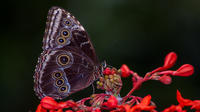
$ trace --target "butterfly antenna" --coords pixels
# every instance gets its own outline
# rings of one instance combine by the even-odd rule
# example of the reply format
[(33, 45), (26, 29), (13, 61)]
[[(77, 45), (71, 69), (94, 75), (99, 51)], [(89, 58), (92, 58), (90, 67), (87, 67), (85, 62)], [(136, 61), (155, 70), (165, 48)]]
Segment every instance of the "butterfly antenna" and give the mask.
[(107, 67), (111, 68), (115, 68), (112, 66), (107, 64), (106, 61), (103, 61), (101, 64), (103, 70)]
[(113, 66), (109, 65), (107, 65), (107, 67), (111, 68), (115, 68)]
[(100, 67), (100, 75), (103, 76), (103, 72), (104, 70), (107, 66), (105, 59), (101, 64)]

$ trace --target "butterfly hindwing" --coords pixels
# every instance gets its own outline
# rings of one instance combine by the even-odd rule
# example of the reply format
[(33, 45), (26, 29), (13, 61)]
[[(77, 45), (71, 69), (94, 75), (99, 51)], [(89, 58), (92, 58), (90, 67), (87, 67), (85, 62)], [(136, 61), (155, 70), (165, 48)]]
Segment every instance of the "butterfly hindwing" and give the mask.
[[(58, 48), (60, 49), (53, 50), (49, 50), (43, 54), (42, 55), (40, 59), (39, 66), (37, 66), (35, 76), (36, 80), (35, 85), (35, 90), (38, 96), (41, 98), (45, 96), (49, 96), (53, 97), (57, 99), (61, 99), (66, 97), (70, 94), (89, 86), (95, 79), (95, 75), (99, 75), (95, 72), (97, 70), (95, 66), (81, 51), (77, 51), (74, 49), (70, 49), (66, 50), (66, 48)], [(63, 91), (62, 88), (66, 88)]]

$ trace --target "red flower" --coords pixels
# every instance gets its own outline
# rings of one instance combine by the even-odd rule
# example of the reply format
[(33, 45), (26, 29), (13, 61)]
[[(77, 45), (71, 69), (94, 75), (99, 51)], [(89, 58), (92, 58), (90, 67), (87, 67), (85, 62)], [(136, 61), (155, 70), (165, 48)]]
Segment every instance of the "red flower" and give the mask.
[(109, 108), (113, 108), (117, 107), (118, 102), (116, 98), (114, 98), (116, 97), (111, 95), (109, 99), (106, 101), (108, 102), (104, 102), (103, 105)]
[(175, 52), (169, 52), (171, 53), (167, 54), (165, 58), (163, 67), (166, 69), (171, 68), (175, 63), (177, 59), (177, 56)]
[(189, 76), (193, 74), (194, 72), (194, 67), (192, 65), (188, 64), (183, 64), (185, 65), (182, 65), (179, 69), (175, 71), (172, 75), (177, 76)]
[(171, 105), (171, 106), (167, 108), (162, 112), (188, 112), (186, 110), (182, 110), (182, 107), (179, 105), (175, 106), (177, 105)]
[(192, 109), (196, 109), (196, 112), (199, 111), (200, 111), (200, 100), (195, 100), (194, 99), (193, 104), (191, 108)]
[(166, 75), (164, 75), (159, 78), (160, 83), (161, 81), (162, 83), (167, 85), (171, 83), (172, 81), (171, 77)]
[(181, 106), (191, 106), (191, 109), (195, 109), (197, 111), (195, 112), (200, 111), (200, 100), (195, 100), (193, 101), (189, 99), (184, 99), (179, 91), (177, 89), (177, 100)]
[(123, 77), (127, 77), (134, 72), (132, 71), (131, 71), (127, 65), (123, 64), (120, 69), (121, 71), (121, 76)]
[(145, 111), (150, 111), (154, 109), (156, 107), (154, 106), (149, 106), (149, 105), (151, 101), (151, 97), (152, 96), (149, 95), (145, 96), (139, 104), (134, 106), (131, 108), (131, 112), (140, 111), (144, 110)]
[(181, 106), (191, 106), (193, 103), (193, 101), (189, 99), (184, 99), (179, 91), (177, 89), (177, 100)]
[(104, 75), (110, 75), (111, 73), (111, 72), (110, 68), (106, 68), (103, 72)]
[(40, 103), (41, 103), (41, 106), (46, 109), (50, 110), (54, 110), (58, 109), (58, 103), (52, 98), (47, 96), (43, 98)]

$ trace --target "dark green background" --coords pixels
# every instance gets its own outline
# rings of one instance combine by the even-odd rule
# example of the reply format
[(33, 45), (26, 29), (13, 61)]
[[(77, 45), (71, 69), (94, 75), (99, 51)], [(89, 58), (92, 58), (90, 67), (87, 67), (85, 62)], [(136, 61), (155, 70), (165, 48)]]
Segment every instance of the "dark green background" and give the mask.
[[(154, 101), (157, 105), (159, 110), (162, 110), (172, 104), (177, 104), (176, 97), (176, 89), (179, 89), (182, 93), (184, 97), (194, 99), (200, 99), (200, 67), (199, 69), (200, 61), (200, 6), (200, 0), (16, 0), (10, 1), (1, 1), (1, 20), (0, 27), (1, 25), (0, 45), (1, 51), (0, 60), (1, 66), (0, 79), (1, 93), (0, 91), (1, 101), (1, 111), (15, 111), (26, 112), (35, 110), (36, 106), (39, 102), (33, 91), (33, 76), (36, 63), (38, 57), (42, 51), (42, 40), (44, 32), (46, 18), (49, 8), (53, 6), (58, 6), (62, 7), (70, 12), (78, 19), (88, 32), (98, 55), (101, 61), (106, 60), (108, 64), (119, 68), (124, 63), (128, 65), (135, 71), (142, 75), (163, 64), (164, 57), (169, 51), (176, 51), (179, 57), (176, 65), (174, 69), (185, 63), (189, 63), (195, 66), (195, 74), (190, 77), (174, 77), (171, 85), (167, 86), (155, 81), (150, 81), (145, 83), (140, 90), (136, 91), (135, 95), (143, 97), (148, 94), (152, 95)], [(131, 87), (131, 80), (127, 80), (123, 89), (122, 96), (126, 94)], [(82, 95), (89, 92), (82, 91)]]

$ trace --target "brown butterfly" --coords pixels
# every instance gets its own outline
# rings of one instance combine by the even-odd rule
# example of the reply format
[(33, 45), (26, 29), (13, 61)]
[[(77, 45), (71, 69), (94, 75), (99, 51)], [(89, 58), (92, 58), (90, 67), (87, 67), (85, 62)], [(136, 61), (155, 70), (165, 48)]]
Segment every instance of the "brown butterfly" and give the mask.
[(49, 11), (47, 19), (45, 33), (43, 39), (43, 51), (39, 57), (34, 76), (34, 84), (35, 82), (34, 89), (36, 94), (40, 99), (46, 96), (52, 97), (56, 99), (62, 99), (75, 92), (85, 88), (92, 84), (99, 76), (101, 71), (99, 62), (96, 55), (94, 48), (89, 38), (87, 33), (83, 27), (78, 20), (68, 12), (61, 8), (57, 7), (52, 7)]

